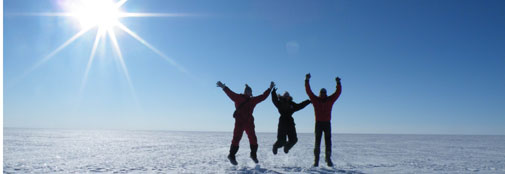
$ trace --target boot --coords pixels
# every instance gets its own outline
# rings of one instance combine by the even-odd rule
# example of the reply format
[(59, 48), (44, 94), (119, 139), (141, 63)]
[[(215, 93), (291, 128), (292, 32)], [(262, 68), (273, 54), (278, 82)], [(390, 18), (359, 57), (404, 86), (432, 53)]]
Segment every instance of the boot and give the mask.
[(327, 166), (332, 167), (333, 167), (333, 163), (331, 159), (331, 151), (327, 152), (329, 151), (326, 151), (325, 156), (325, 160), (327, 164)]
[(276, 155), (278, 150), (278, 146), (277, 148), (276, 144), (274, 144), (272, 150), (273, 154)]
[(297, 142), (298, 141), (297, 138), (295, 138), (291, 140), (291, 138), (284, 147), (284, 152), (287, 154), (289, 151)]
[(251, 158), (256, 164), (260, 162), (258, 160), (257, 157), (257, 153), (258, 145), (250, 145), (251, 150), (250, 155)]
[(319, 158), (320, 150), (319, 148), (315, 148), (314, 151), (314, 157), (315, 157), (314, 161), (314, 165), (312, 166), (317, 167), (318, 167), (319, 163)]
[(232, 165), (236, 165), (238, 164), (235, 157), (236, 153), (238, 152), (239, 146), (237, 146), (231, 145), (230, 148), (228, 158), (230, 162)]
[(287, 154), (292, 146), (287, 145), (285, 146), (284, 147), (284, 152)]

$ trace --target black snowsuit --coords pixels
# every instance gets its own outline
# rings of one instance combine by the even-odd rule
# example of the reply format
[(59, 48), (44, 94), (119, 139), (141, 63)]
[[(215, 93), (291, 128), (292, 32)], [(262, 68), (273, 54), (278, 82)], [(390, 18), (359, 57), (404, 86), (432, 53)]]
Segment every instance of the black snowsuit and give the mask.
[[(294, 146), (297, 141), (297, 137), (294, 120), (292, 114), (297, 111), (302, 109), (312, 102), (310, 100), (306, 100), (299, 104), (292, 102), (294, 101), (287, 100), (283, 98), (279, 99), (276, 93), (276, 90), (272, 90), (272, 100), (274, 104), (277, 108), (280, 114), (279, 122), (278, 126), (277, 143), (276, 141), (273, 147), (274, 149), (274, 155), (279, 147), (284, 146), (284, 152), (287, 153)], [(286, 135), (288, 138), (288, 142), (286, 142)]]

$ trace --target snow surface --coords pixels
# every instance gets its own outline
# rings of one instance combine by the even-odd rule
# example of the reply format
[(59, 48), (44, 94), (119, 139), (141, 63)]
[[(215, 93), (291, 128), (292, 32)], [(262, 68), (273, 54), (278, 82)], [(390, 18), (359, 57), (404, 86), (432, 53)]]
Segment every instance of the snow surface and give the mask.
[(243, 136), (237, 158), (239, 166), (232, 166), (226, 159), (232, 136), (232, 132), (196, 132), (84, 130), (30, 129), (5, 128), (4, 133), (4, 173), (96, 173), (100, 172), (111, 173), (505, 173), (505, 136), (469, 136), (447, 135), (375, 135), (353, 134), (336, 134), (332, 135), (334, 168), (325, 167), (324, 158), (324, 141), (322, 148), (320, 167), (312, 167), (314, 134), (298, 134), (299, 141), (287, 155), (280, 150), (278, 155), (272, 155), (271, 148), (277, 136), (273, 133), (258, 133), (259, 147), (258, 153), (259, 165), (255, 165), (249, 157), (249, 146), (247, 136)]

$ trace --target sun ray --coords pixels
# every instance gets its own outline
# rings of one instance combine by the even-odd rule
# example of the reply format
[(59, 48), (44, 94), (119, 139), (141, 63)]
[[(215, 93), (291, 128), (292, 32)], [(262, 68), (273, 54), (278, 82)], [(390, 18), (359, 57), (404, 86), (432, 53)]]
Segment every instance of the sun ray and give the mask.
[(117, 55), (115, 57), (121, 68), (127, 81), (131, 94), (138, 108), (141, 109), (135, 93), (134, 87), (122, 54), (118, 41), (113, 29), (118, 28), (126, 33), (144, 45), (180, 71), (190, 76), (192, 75), (182, 66), (146, 41), (137, 34), (129, 29), (118, 20), (121, 18), (154, 17), (171, 17), (194, 16), (194, 14), (180, 13), (130, 13), (121, 11), (119, 8), (125, 4), (128, 0), (112, 0), (116, 2), (100, 0), (82, 0), (80, 1), (72, 1), (67, 6), (70, 12), (53, 12), (31, 13), (7, 13), (7, 15), (28, 16), (66, 17), (71, 17), (76, 19), (80, 22), (82, 29), (49, 54), (38, 61), (29, 69), (11, 84), (16, 84), (16, 82), (23, 79), (39, 67), (53, 58), (57, 54), (69, 45), (93, 28), (98, 28), (96, 35), (86, 66), (79, 93), (81, 95), (85, 87), (88, 80), (90, 71), (97, 52), (97, 46), (109, 35), (113, 49)]
[[(196, 16), (200, 16), (198, 15), (187, 13), (138, 13), (122, 12), (118, 14), (118, 17), (122, 18), (135, 17), (181, 17)], [(75, 17), (79, 14), (73, 13), (69, 13), (62, 12), (58, 13), (9, 13), (6, 15), (23, 16), (39, 16), (58, 17)]]
[(36, 64), (34, 66), (32, 69), (34, 69), (41, 65), (42, 64), (46, 62), (59, 52), (64, 48), (70, 44), (78, 38), (84, 34), (92, 28), (87, 28), (82, 30), (73, 36), (48, 55), (41, 60)]
[(124, 2), (125, 4), (127, 0), (121, 0), (115, 4), (115, 7), (118, 8), (122, 6), (123, 4), (124, 6)]
[(18, 79), (13, 82), (13, 84), (22, 79), (23, 79), (40, 66), (51, 59), (52, 57), (58, 53), (64, 48), (66, 47), (78, 38), (83, 35), (91, 29), (92, 28), (87, 28), (83, 29), (74, 35), (53, 51), (42, 59), (40, 60), (36, 63), (29, 69), (24, 72)]
[(178, 64), (172, 59), (167, 56), (157, 49), (150, 44), (135, 33), (122, 24), (120, 23), (116, 25), (118, 26), (117, 27), (124, 31), (143, 44), (157, 54), (174, 66), (182, 72), (187, 73), (187, 70), (183, 67)]
[(113, 31), (109, 29), (107, 32), (110, 38), (117, 55), (118, 55), (118, 59), (127, 79), (129, 83), (131, 82), (128, 71), (127, 70), (126, 66), (124, 62), (122, 54), (118, 43), (114, 32)]
[(57, 17), (72, 17), (76, 15), (73, 13), (8, 13), (5, 15), (22, 16), (40, 16)]
[(129, 75), (128, 70), (125, 63), (118, 43), (114, 31), (113, 33), (112, 29), (108, 29), (108, 34), (112, 42), (114, 48), (118, 56), (118, 59), (124, 74), (127, 80), (130, 90), (132, 96), (137, 105), (138, 107), (139, 105), (135, 92), (132, 82)]
[(178, 17), (191, 16), (195, 16), (194, 14), (180, 13), (120, 13), (119, 16), (122, 17)]
[(82, 93), (82, 91), (84, 88), (87, 81), (89, 71), (91, 67), (92, 63), (94, 59), (94, 56), (96, 52), (97, 47), (99, 43), (100, 39), (103, 35), (104, 34), (104, 30), (100, 28), (99, 28), (97, 32), (97, 33), (93, 46), (88, 62), (86, 68), (83, 79), (82, 80), (81, 84), (80, 93)]

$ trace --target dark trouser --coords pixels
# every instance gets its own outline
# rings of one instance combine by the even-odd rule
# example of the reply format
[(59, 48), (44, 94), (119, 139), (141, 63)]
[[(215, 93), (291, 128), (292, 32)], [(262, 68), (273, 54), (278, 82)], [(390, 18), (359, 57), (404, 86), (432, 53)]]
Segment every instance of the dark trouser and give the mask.
[[(274, 148), (279, 148), (283, 146), (284, 146), (284, 151), (287, 153), (296, 143), (298, 141), (294, 122), (293, 118), (289, 116), (290, 117), (285, 117), (281, 116), (279, 119), (278, 130), (277, 136), (277, 140), (274, 145)], [(286, 136), (288, 139), (287, 143), (286, 141)]]
[(331, 125), (330, 121), (316, 121), (315, 130), (315, 143), (314, 154), (317, 161), (319, 160), (320, 146), (322, 135), (323, 131), (324, 132), (325, 138), (325, 145), (326, 149), (325, 154), (327, 159), (328, 158), (331, 156), (331, 151), (332, 147), (331, 142)]

